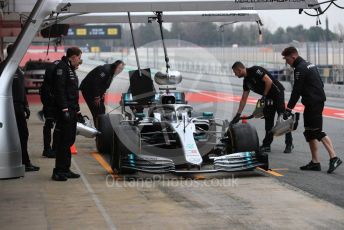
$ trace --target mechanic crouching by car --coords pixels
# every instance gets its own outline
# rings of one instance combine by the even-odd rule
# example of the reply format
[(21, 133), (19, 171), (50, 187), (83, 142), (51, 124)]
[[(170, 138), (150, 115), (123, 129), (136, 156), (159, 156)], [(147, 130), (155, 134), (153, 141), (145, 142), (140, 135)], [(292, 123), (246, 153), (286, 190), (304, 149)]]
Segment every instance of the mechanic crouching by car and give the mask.
[(318, 141), (321, 141), (328, 152), (330, 157), (328, 173), (332, 173), (342, 162), (340, 158), (337, 157), (331, 140), (326, 133), (322, 131), (323, 120), (322, 115), (326, 98), (324, 90), (324, 85), (320, 77), (319, 72), (316, 66), (306, 61), (301, 57), (300, 57), (296, 48), (294, 47), (287, 47), (282, 52), (282, 56), (290, 66), (294, 68), (294, 84), (289, 102), (288, 102), (286, 110), (284, 114), (284, 119), (287, 119), (291, 114), (292, 109), (294, 108), (300, 97), (302, 97), (301, 102), (305, 107), (303, 115), (304, 119), (304, 126), (305, 128), (304, 135), (309, 145), (312, 156), (312, 160), (306, 165), (299, 168), (302, 170), (322, 171), (319, 160), (318, 145)]
[(82, 51), (76, 47), (67, 48), (66, 56), (62, 57), (61, 61), (57, 65), (53, 77), (53, 90), (56, 103), (56, 107), (57, 111), (56, 116), (55, 138), (56, 135), (56, 161), (52, 176), (52, 179), (56, 181), (65, 181), (69, 178), (78, 178), (81, 176), (75, 173), (70, 170), (71, 164), (71, 154), (70, 147), (74, 144), (76, 135), (76, 126), (78, 121), (84, 123), (84, 120), (80, 111), (79, 103), (78, 78), (75, 71), (82, 62), (81, 57)]
[[(26, 119), (29, 119), (30, 115), (30, 112), (26, 94), (24, 83), (24, 75), (22, 71), (18, 67), (13, 78), (12, 89), (12, 94), (16, 121), (20, 140), (22, 156), (22, 162), (25, 166), (25, 172), (32, 171), (39, 171), (40, 167), (35, 166), (31, 163), (30, 158), (28, 152), (28, 142), (29, 132)], [(7, 48), (7, 53), (8, 55), (14, 51), (14, 47), (11, 43)], [(4, 62), (0, 66), (0, 74), (2, 71)]]
[[(285, 109), (284, 98), (284, 88), (282, 84), (276, 79), (274, 79), (268, 71), (262, 67), (258, 66), (253, 66), (249, 68), (246, 68), (243, 63), (238, 61), (233, 64), (232, 68), (236, 76), (240, 78), (244, 77), (243, 84), (243, 92), (237, 112), (231, 123), (237, 123), (246, 104), (247, 99), (251, 90), (258, 94), (262, 95), (260, 102), (265, 104), (263, 111), (265, 122), (265, 129), (266, 133), (263, 142), (262, 146), (260, 147), (261, 151), (267, 152), (271, 152), (270, 146), (273, 140), (273, 135), (270, 131), (274, 125), (274, 119), (276, 111), (280, 115), (284, 114)], [(291, 153), (293, 148), (292, 139), (292, 135), (290, 132), (285, 135), (285, 141), (286, 147), (283, 153)]]
[(111, 64), (100, 65), (95, 68), (84, 78), (79, 87), (86, 102), (92, 114), (95, 127), (97, 127), (97, 116), (101, 114), (105, 114), (105, 107), (104, 103), (105, 93), (108, 88), (109, 88), (114, 77), (123, 71), (125, 65), (123, 61), (118, 60)]

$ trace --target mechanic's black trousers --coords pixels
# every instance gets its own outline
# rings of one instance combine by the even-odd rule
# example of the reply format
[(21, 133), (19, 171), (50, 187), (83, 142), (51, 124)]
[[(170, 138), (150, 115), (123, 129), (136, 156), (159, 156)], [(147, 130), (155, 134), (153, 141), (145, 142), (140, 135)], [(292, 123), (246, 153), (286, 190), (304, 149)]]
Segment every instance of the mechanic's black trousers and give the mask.
[(70, 168), (71, 164), (71, 154), (70, 147), (74, 144), (76, 135), (76, 123), (77, 125), (76, 111), (73, 111), (69, 110), (70, 114), (70, 121), (65, 121), (62, 117), (62, 113), (58, 116), (56, 125), (54, 133), (54, 139), (56, 135), (56, 140), (54, 140), (56, 144), (56, 157), (55, 170), (58, 172), (68, 172)]
[(29, 133), (27, 125), (27, 122), (25, 117), (24, 106), (19, 104), (14, 103), (15, 114), (20, 140), (22, 155), (22, 164), (26, 165), (30, 164), (30, 161), (28, 153), (27, 148)]
[(94, 102), (94, 97), (92, 96), (93, 97), (88, 96), (86, 92), (82, 91), (82, 94), (91, 112), (96, 129), (97, 127), (97, 116), (103, 114), (105, 114), (105, 110), (104, 99), (102, 98), (100, 102), (99, 106), (96, 106)]
[[(282, 91), (277, 97), (273, 98), (267, 98), (266, 100), (266, 104), (264, 108), (265, 128), (266, 133), (265, 137), (263, 141), (263, 146), (270, 146), (273, 140), (273, 134), (270, 132), (274, 125), (275, 114), (281, 114), (285, 111), (284, 96), (284, 92)], [(293, 140), (291, 132), (290, 132), (286, 134), (285, 135), (285, 144), (287, 145), (291, 145)]]
[(43, 127), (43, 136), (44, 148), (45, 150), (48, 149), (52, 148), (53, 150), (55, 147), (54, 141), (55, 137), (53, 140), (53, 143), (51, 147), (51, 132), (56, 122), (56, 109), (53, 107), (43, 106), (43, 112), (45, 119), (45, 123)]
[[(53, 143), (51, 147), (51, 132), (54, 127), (55, 121), (54, 119), (46, 118), (45, 123), (43, 127), (43, 136), (44, 148), (45, 150), (53, 148), (51, 149), (54, 149), (56, 147), (54, 143)], [(53, 140), (54, 142), (54, 139)]]

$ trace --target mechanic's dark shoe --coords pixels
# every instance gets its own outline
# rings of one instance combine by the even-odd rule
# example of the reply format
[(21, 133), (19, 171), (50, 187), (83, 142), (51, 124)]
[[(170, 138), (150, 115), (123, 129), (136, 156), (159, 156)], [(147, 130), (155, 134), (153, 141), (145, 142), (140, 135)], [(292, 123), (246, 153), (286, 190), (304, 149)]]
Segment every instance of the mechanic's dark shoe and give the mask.
[(271, 152), (271, 147), (269, 146), (260, 146), (260, 151), (263, 152)]
[(321, 171), (321, 167), (320, 163), (315, 163), (312, 161), (310, 161), (307, 165), (303, 166), (300, 167), (300, 170), (304, 170), (317, 171)]
[(29, 164), (25, 165), (25, 171), (28, 172), (35, 171), (39, 171), (40, 169), (40, 167), (32, 165), (30, 162)]
[(54, 168), (52, 176), (52, 180), (59, 181), (67, 181), (68, 177), (67, 179), (66, 173), (60, 172), (55, 169)]
[(70, 170), (68, 171), (70, 172), (65, 173), (65, 175), (67, 178), (76, 179), (74, 178), (78, 178), (81, 176), (79, 174), (75, 173)]
[(49, 158), (56, 158), (56, 155), (55, 150), (54, 152), (51, 148), (49, 149), (44, 149), (42, 155), (43, 156)]
[(332, 173), (338, 166), (342, 164), (342, 160), (339, 158), (337, 157), (333, 157), (335, 158), (330, 159), (329, 164), (329, 168), (327, 172), (328, 173)]
[(291, 153), (294, 147), (294, 146), (292, 143), (291, 145), (289, 144), (287, 145), (286, 146), (286, 147), (284, 151), (284, 153)]

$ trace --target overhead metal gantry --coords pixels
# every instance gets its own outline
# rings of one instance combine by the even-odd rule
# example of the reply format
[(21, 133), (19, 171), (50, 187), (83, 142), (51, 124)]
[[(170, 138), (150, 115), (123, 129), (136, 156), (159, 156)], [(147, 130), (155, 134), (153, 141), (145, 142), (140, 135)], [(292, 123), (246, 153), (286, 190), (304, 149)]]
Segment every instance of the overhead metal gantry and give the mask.
[(63, 0), (59, 7), (63, 7), (65, 3), (69, 2), (73, 5), (67, 11), (72, 13), (89, 12), (97, 13), (98, 12), (149, 12), (164, 11), (162, 12), (171, 11), (187, 11), (232, 10), (266, 10), (289, 9), (301, 9), (317, 8), (317, 0), (280, 0), (276, 1), (266, 0), (215, 0), (211, 1), (207, 0), (152, 0), (149, 1), (145, 0), (120, 0), (116, 1), (110, 0), (102, 0), (98, 1), (90, 0), (75, 0), (69, 1)]
[[(53, 20), (51, 17), (53, 12), (64, 13), (75, 13), (79, 14), (90, 13), (139, 12), (195, 11), (240, 10), (250, 10), (301, 9), (317, 8), (317, 0), (281, 0), (272, 2), (259, 0), (217, 0), (213, 1), (199, 0), (153, 0), (149, 1), (143, 0), (101, 0), (97, 1), (91, 0), (38, 0), (35, 4), (35, 0), (1, 0), (6, 3), (6, 7), (2, 8), (0, 13), (4, 15), (0, 23), (3, 23), (9, 13), (13, 13), (17, 15), (27, 12), (31, 12), (27, 19), (24, 27), (14, 45), (14, 51), (6, 60), (5, 67), (0, 77), (0, 178), (12, 178), (19, 177), (24, 175), (24, 168), (21, 161), (21, 153), (19, 137), (14, 112), (11, 86), (14, 74), (20, 62), (38, 31), (42, 28), (42, 24), (48, 23)], [(68, 2), (72, 6), (66, 7)]]
[[(65, 7), (68, 2), (72, 5), (66, 11), (70, 13), (84, 13), (127, 12), (152, 12), (161, 11), (165, 12), (170, 11), (221, 11), (228, 10), (232, 11), (245, 10), (272, 10), (295, 9), (305, 9), (318, 8), (319, 6), (317, 0), (215, 0), (211, 1), (207, 0), (145, 0), (101, 0), (97, 1), (91, 0), (62, 0), (56, 9), (60, 9)], [(1, 1), (5, 2), (5, 7), (1, 10), (8, 15), (6, 17), (11, 13), (22, 14), (27, 14), (31, 12), (36, 0), (0, 0)]]
[[(261, 20), (259, 16), (256, 12), (220, 11), (216, 11), (212, 12), (164, 12), (164, 23), (179, 22), (232, 22), (236, 21), (245, 22), (257, 21)], [(128, 23), (128, 18), (127, 13), (91, 13), (75, 16), (72, 14), (63, 14), (59, 17), (62, 19), (66, 17), (63, 23), (72, 24), (101, 23)], [(131, 19), (132, 23), (148, 23), (152, 21), (156, 16), (153, 12), (142, 12), (138, 13), (131, 13)]]

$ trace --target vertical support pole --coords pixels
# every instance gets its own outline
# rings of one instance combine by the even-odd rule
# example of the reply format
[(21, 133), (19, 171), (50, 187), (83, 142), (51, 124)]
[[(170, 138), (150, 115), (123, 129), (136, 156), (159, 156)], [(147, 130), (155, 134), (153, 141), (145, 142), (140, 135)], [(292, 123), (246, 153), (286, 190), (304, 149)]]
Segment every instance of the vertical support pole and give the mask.
[(0, 138), (1, 142), (0, 147), (0, 179), (9, 178), (16, 178), (24, 175), (24, 168), (22, 164), (20, 143), (18, 131), (14, 113), (12, 93), (12, 86), (13, 76), (20, 62), (44, 20), (53, 10), (56, 11), (56, 9), (61, 0), (38, 0), (35, 5), (25, 25), (14, 44), (14, 51), (7, 58), (5, 62), (3, 71), (0, 77)]
[(130, 12), (127, 12), (129, 21), (130, 28), (132, 40), (135, 53), (136, 61), (140, 77), (141, 75), (142, 77), (141, 71), (139, 59), (137, 51), (137, 49), (134, 35), (133, 30), (131, 19)]

